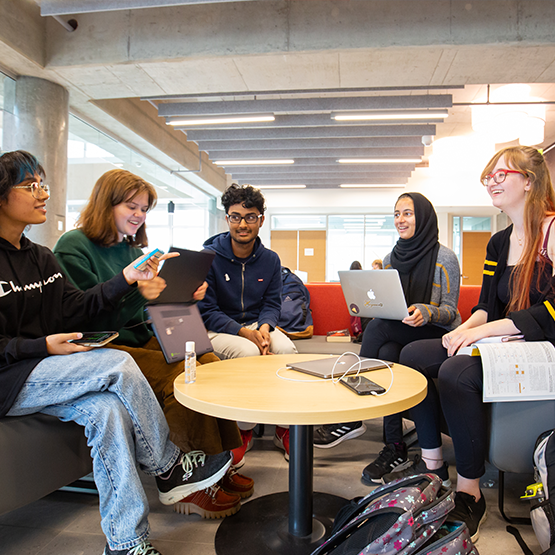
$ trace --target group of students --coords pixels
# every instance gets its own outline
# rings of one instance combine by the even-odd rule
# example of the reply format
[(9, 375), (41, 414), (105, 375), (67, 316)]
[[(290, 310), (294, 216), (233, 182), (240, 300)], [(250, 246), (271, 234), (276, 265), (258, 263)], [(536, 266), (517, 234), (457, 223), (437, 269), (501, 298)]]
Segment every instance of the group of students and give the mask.
[[(428, 390), (426, 398), (409, 412), (416, 425), (421, 454), (409, 461), (402, 433), (402, 415), (384, 417), (385, 446), (376, 459), (364, 469), (362, 478), (365, 483), (386, 483), (403, 476), (428, 472), (436, 473), (446, 485), (450, 485), (448, 466), (442, 457), (441, 416), (445, 417), (455, 450), (457, 477), (454, 518), (466, 522), (474, 542), (478, 538), (480, 525), (486, 518), (485, 500), (480, 490), (479, 479), (484, 474), (487, 443), (487, 406), (482, 402), (483, 376), (480, 357), (465, 355), (454, 356), (459, 349), (486, 337), (520, 334), (528, 341), (548, 340), (555, 344), (555, 289), (553, 262), (555, 258), (555, 195), (548, 167), (541, 152), (531, 147), (520, 146), (506, 148), (496, 153), (483, 170), (480, 181), (486, 187), (494, 206), (509, 216), (512, 225), (492, 236), (488, 243), (479, 302), (466, 322), (462, 323), (457, 308), (459, 294), (460, 270), (455, 253), (439, 244), (436, 213), (430, 202), (419, 193), (408, 193), (400, 196), (395, 206), (394, 219), (399, 238), (391, 253), (384, 258), (384, 267), (398, 269), (410, 314), (403, 322), (372, 319), (365, 328), (360, 355), (397, 362), (417, 370), (427, 378)], [(365, 433), (362, 421), (323, 426), (315, 431), (315, 446), (327, 448)]]
[[(242, 433), (236, 423), (195, 412), (176, 402), (172, 383), (182, 371), (182, 363), (167, 364), (158, 342), (147, 323), (144, 309), (146, 302), (156, 299), (167, 285), (157, 274), (159, 262), (153, 258), (143, 272), (133, 267), (147, 243), (145, 225), (146, 215), (156, 202), (154, 186), (124, 169), (108, 171), (98, 180), (74, 230), (63, 235), (52, 251), (25, 238), (25, 228), (45, 222), (50, 190), (44, 182), (45, 171), (33, 154), (18, 150), (0, 156), (0, 418), (40, 412), (82, 424), (91, 450), (94, 477), (99, 493), (101, 524), (107, 539), (104, 555), (159, 555), (148, 539), (148, 504), (136, 467), (156, 477), (161, 502), (184, 514), (196, 513), (207, 519), (232, 515), (239, 509), (241, 500), (253, 494), (254, 480), (238, 473), (252, 434), (248, 423)], [(232, 186), (222, 196), (230, 231), (210, 239), (206, 246), (217, 252), (206, 283), (195, 292), (195, 300), (205, 302), (201, 309), (216, 351), (199, 357), (199, 364), (230, 357), (296, 351), (291, 341), (275, 327), (279, 318), (281, 275), (278, 255), (263, 247), (257, 233), (264, 220), (264, 199), (256, 188)], [(120, 336), (106, 348), (92, 350), (74, 342), (83, 331), (117, 330)], [(168, 253), (160, 261), (176, 256)]]
[[(143, 272), (132, 267), (146, 245), (145, 218), (157, 200), (153, 186), (126, 170), (112, 170), (99, 178), (74, 230), (62, 235), (53, 252), (28, 240), (23, 233), (27, 226), (45, 222), (49, 191), (42, 167), (33, 155), (18, 150), (0, 157), (0, 342), (0, 418), (41, 412), (82, 424), (90, 446), (104, 532), (107, 539), (104, 555), (155, 555), (159, 553), (148, 541), (148, 505), (136, 468), (156, 477), (161, 501), (184, 513), (196, 512), (204, 516), (225, 516), (238, 510), (240, 500), (252, 494), (254, 481), (237, 472), (249, 443), (251, 425), (244, 424), (242, 434), (236, 423), (200, 414), (179, 404), (173, 396), (173, 380), (182, 370), (180, 363), (167, 365), (157, 341), (144, 319), (144, 305), (158, 296), (166, 285), (157, 275), (158, 261), (152, 260)], [(478, 481), (484, 470), (487, 434), (486, 409), (482, 401), (482, 371), (480, 357), (454, 356), (458, 349), (484, 337), (520, 333), (528, 340), (555, 340), (555, 293), (553, 287), (555, 196), (545, 158), (531, 147), (511, 147), (496, 153), (480, 177), (495, 206), (511, 217), (512, 225), (493, 236), (488, 244), (481, 295), (471, 317), (462, 325), (457, 308), (461, 270), (454, 252), (439, 244), (436, 210), (421, 193), (403, 193), (395, 204), (394, 221), (400, 238), (382, 264), (398, 270), (411, 314), (401, 322), (374, 319), (366, 324), (360, 355), (402, 363), (423, 373), (428, 381), (428, 396), (411, 411), (423, 453), (410, 462), (403, 442), (401, 414), (384, 418), (385, 448), (363, 471), (363, 481), (383, 483), (407, 474), (435, 472), (448, 484), (450, 476), (442, 454), (440, 424), (443, 412), (454, 444), (457, 467), (456, 517), (466, 522), (475, 540), (487, 512)], [(276, 328), (281, 302), (279, 256), (264, 247), (257, 235), (264, 220), (264, 199), (257, 189), (233, 185), (221, 197), (230, 230), (205, 243), (218, 253), (204, 285), (195, 293), (218, 358), (296, 351), (293, 344)], [(326, 448), (364, 432), (362, 421), (324, 426), (315, 431), (315, 446)], [(119, 343), (94, 351), (72, 342), (93, 325), (93, 329), (115, 329), (120, 332)], [(276, 430), (277, 444), (288, 453), (287, 429)], [(210, 353), (200, 358), (201, 363), (218, 359)], [(256, 278), (245, 284), (245, 268)], [(238, 310), (237, 291), (244, 304)]]

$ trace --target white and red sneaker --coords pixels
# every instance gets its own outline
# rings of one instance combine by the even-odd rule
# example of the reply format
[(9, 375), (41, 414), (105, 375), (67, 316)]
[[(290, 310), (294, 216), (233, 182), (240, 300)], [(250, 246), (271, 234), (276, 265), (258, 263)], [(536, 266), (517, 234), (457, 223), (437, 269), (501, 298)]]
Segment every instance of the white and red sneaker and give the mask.
[(241, 468), (245, 463), (244, 457), (245, 453), (252, 449), (254, 441), (253, 434), (253, 429), (249, 430), (240, 430), (241, 437), (243, 442), (241, 446), (236, 448), (231, 451), (233, 455), (232, 467), (235, 469)]
[(289, 429), (278, 426), (275, 427), (275, 433), (273, 441), (275, 446), (284, 451), (284, 456), (287, 461), (289, 461)]

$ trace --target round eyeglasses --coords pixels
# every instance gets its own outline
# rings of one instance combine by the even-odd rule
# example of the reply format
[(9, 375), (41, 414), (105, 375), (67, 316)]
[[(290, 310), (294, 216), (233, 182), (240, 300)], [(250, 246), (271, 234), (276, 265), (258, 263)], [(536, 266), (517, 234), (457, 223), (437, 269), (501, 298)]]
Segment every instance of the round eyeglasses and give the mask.
[(21, 185), (12, 187), (15, 189), (30, 189), (32, 195), (35, 199), (39, 199), (44, 194), (49, 195), (50, 188), (48, 184), (41, 183), (37, 182), (34, 182), (27, 185)]
[(258, 219), (262, 217), (262, 214), (257, 215), (252, 213), (244, 216), (236, 214), (227, 214), (228, 221), (234, 224), (238, 224), (244, 219), (247, 224), (252, 224), (257, 223)]
[(492, 179), (496, 184), (500, 184), (504, 182), (506, 178), (508, 173), (514, 173), (523, 175), (527, 177), (527, 174), (524, 172), (513, 170), (504, 169), (500, 169), (493, 173), (494, 174), (489, 174), (482, 179), (482, 183), (484, 186), (488, 186)]

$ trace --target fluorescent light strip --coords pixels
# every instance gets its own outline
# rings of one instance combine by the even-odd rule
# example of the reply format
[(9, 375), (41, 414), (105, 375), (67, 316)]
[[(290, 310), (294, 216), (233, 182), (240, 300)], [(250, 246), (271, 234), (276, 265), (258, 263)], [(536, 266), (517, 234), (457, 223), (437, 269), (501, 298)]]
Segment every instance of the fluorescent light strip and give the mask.
[(340, 184), (340, 188), (404, 188), (407, 186), (404, 184)]
[(391, 120), (433, 119), (443, 119), (449, 116), (447, 109), (442, 111), (426, 112), (396, 112), (356, 113), (334, 114), (331, 117), (337, 121), (368, 121)]
[(421, 163), (421, 158), (401, 158), (397, 159), (389, 158), (374, 158), (370, 159), (338, 159), (337, 162), (343, 164), (412, 164)]
[(295, 163), (293, 159), (277, 159), (273, 160), (267, 159), (269, 160), (224, 160), (214, 161), (214, 164), (222, 166), (231, 166), (254, 165), (282, 165), (293, 164)]
[(306, 185), (302, 184), (294, 185), (259, 185), (253, 184), (252, 186), (259, 189), (297, 189), (306, 188)]
[(242, 116), (224, 117), (220, 116), (216, 117), (191, 119), (181, 119), (166, 121), (167, 125), (176, 126), (204, 125), (219, 124), (243, 123), (264, 122), (270, 122), (275, 120), (275, 116), (270, 114), (266, 115), (250, 116)]

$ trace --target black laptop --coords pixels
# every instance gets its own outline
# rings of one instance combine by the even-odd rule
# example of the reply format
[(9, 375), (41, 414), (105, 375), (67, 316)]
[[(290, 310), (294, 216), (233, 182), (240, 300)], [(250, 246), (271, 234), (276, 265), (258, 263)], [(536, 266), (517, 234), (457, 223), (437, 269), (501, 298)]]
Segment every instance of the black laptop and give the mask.
[(180, 256), (166, 260), (163, 265), (158, 275), (166, 281), (167, 286), (157, 299), (148, 304), (156, 304), (187, 303), (193, 302), (193, 294), (205, 280), (215, 255), (214, 251), (194, 251), (175, 247), (171, 247), (168, 252), (178, 252)]
[(157, 338), (161, 346), (167, 364), (183, 360), (185, 351), (185, 342), (194, 341), (197, 356), (214, 351), (207, 333), (200, 313), (196, 304), (186, 304), (163, 304), (147, 305), (147, 311)]
[(171, 247), (169, 252), (179, 252), (180, 256), (166, 260), (159, 274), (165, 281), (167, 285), (158, 298), (148, 303), (146, 309), (156, 336), (161, 346), (166, 362), (171, 363), (184, 360), (185, 345), (186, 341), (194, 341), (197, 356), (214, 351), (197, 306), (193, 301), (193, 294), (204, 281), (212, 263), (215, 253), (211, 251), (195, 251)]

